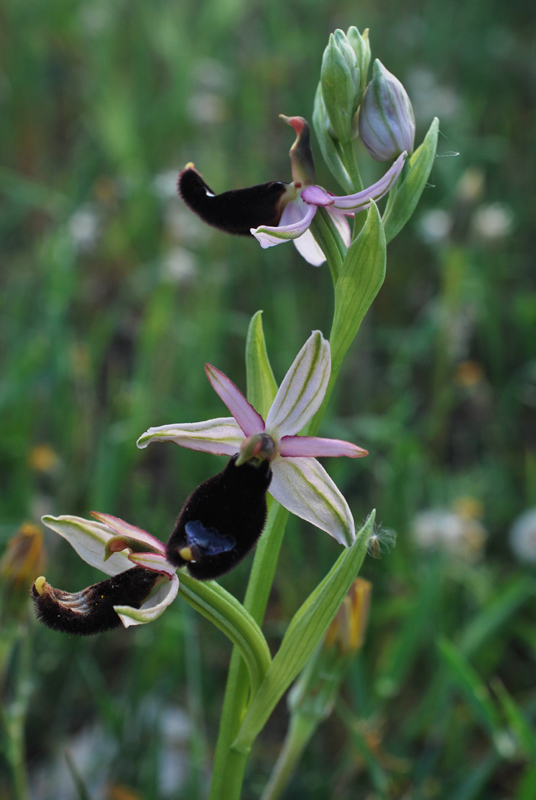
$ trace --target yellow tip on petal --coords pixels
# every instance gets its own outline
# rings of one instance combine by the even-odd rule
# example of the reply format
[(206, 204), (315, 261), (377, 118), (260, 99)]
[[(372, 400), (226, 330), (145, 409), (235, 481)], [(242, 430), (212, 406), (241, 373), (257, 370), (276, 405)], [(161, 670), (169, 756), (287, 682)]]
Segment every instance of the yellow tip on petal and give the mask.
[(39, 595), (42, 595), (44, 592), (44, 587), (46, 583), (46, 578), (43, 576), (39, 576), (36, 580), (34, 584), (36, 590)]
[(184, 169), (195, 169), (195, 166), (193, 162), (189, 162), (185, 165)]
[(193, 555), (190, 547), (184, 547), (178, 551), (178, 553), (182, 559), (189, 562), (194, 561)]

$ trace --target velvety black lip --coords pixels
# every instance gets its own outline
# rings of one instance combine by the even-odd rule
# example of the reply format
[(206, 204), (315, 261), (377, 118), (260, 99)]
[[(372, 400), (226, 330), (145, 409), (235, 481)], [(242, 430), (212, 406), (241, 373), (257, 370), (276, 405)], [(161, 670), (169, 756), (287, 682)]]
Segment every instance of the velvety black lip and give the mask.
[(38, 590), (34, 582), (31, 593), (38, 619), (49, 628), (69, 634), (84, 635), (92, 635), (116, 628), (122, 624), (112, 606), (123, 605), (139, 608), (151, 593), (159, 577), (158, 573), (139, 567), (133, 568), (89, 587), (77, 593), (71, 593), (56, 589), (46, 582)]
[(206, 223), (228, 233), (238, 235), (250, 235), (250, 229), (262, 225), (277, 226), (281, 216), (280, 200), (288, 185), (274, 181), (246, 188), (215, 194), (193, 167), (188, 166), (180, 174), (178, 180), (178, 192), (188, 207)]
[[(174, 565), (187, 568), (190, 574), (197, 579), (204, 580), (216, 578), (234, 568), (255, 546), (265, 525), (267, 509), (266, 494), (272, 475), (269, 463), (265, 460), (259, 463), (247, 462), (238, 467), (234, 464), (238, 456), (233, 456), (223, 471), (212, 477), (199, 486), (186, 501), (166, 548), (167, 559)], [(192, 557), (183, 558), (185, 551)]]

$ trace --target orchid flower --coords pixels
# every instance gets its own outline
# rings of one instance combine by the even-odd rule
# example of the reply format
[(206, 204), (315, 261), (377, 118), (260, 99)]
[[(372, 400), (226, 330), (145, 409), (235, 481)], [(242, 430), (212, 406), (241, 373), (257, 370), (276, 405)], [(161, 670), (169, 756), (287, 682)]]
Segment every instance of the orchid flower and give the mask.
[(290, 150), (293, 183), (271, 182), (239, 190), (232, 190), (216, 196), (190, 162), (179, 175), (178, 190), (185, 203), (206, 223), (232, 234), (247, 235), (252, 234), (264, 249), (292, 240), (303, 258), (314, 266), (319, 266), (327, 259), (309, 229), (319, 206), (326, 210), (348, 248), (351, 241), (350, 227), (346, 218), (367, 209), (372, 201), (377, 201), (389, 192), (401, 173), (407, 154), (403, 152), (381, 179), (366, 189), (351, 195), (336, 196), (315, 184), (315, 170), (310, 144), (309, 123), (303, 117), (280, 117), (294, 128), (297, 138)]
[(361, 457), (367, 455), (367, 451), (351, 443), (342, 440), (297, 435), (312, 418), (323, 402), (332, 369), (329, 344), (319, 331), (314, 331), (301, 350), (283, 380), (265, 420), (261, 416), (232, 381), (221, 371), (208, 363), (205, 368), (210, 384), (233, 415), (195, 423), (178, 423), (149, 428), (138, 440), (137, 445), (142, 448), (155, 441), (171, 441), (185, 448), (221, 455), (233, 456), (238, 454), (237, 466), (251, 459), (265, 459), (270, 463), (272, 478), (267, 491), (291, 512), (324, 530), (345, 546), (350, 546), (355, 539), (354, 521), (346, 501), (316, 457), (335, 456)]
[(43, 523), (66, 539), (82, 559), (111, 577), (84, 590), (72, 594), (52, 587), (44, 577), (39, 577), (32, 586), (32, 595), (38, 616), (43, 623), (56, 630), (77, 634), (93, 634), (116, 627), (121, 623), (126, 627), (150, 622), (158, 618), (177, 596), (179, 585), (176, 569), (167, 559), (165, 545), (149, 533), (109, 514), (91, 512), (96, 521), (73, 516), (43, 517)]

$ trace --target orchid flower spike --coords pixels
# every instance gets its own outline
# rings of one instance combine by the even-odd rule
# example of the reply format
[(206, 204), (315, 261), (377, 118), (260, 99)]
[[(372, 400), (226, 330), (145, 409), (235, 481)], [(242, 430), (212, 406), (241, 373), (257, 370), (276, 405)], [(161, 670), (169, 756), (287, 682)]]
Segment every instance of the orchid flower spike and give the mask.
[(296, 139), (290, 150), (292, 183), (271, 182), (239, 190), (232, 190), (218, 195), (213, 192), (190, 162), (180, 174), (178, 181), (178, 191), (185, 203), (206, 223), (229, 233), (241, 235), (253, 235), (264, 249), (292, 240), (303, 258), (314, 266), (319, 266), (327, 259), (309, 229), (319, 206), (326, 209), (347, 248), (352, 238), (347, 218), (367, 209), (372, 201), (377, 201), (389, 192), (401, 173), (407, 154), (403, 152), (381, 179), (366, 189), (351, 195), (336, 196), (315, 184), (315, 169), (310, 144), (310, 131), (308, 122), (304, 118), (279, 116), (296, 131)]
[(122, 624), (126, 627), (150, 622), (158, 618), (177, 596), (179, 585), (176, 569), (167, 559), (165, 545), (150, 534), (111, 515), (91, 512), (96, 521), (73, 516), (43, 517), (43, 523), (66, 539), (82, 559), (111, 577), (76, 593), (69, 593), (52, 587), (44, 577), (39, 577), (32, 586), (31, 594), (39, 620), (52, 629), (72, 634), (90, 635), (112, 629)]
[(195, 423), (178, 423), (149, 428), (137, 441), (138, 448), (145, 448), (150, 442), (169, 441), (190, 449), (221, 455), (234, 456), (238, 454), (235, 464), (239, 466), (248, 461), (267, 460), (270, 466), (272, 477), (267, 491), (291, 512), (324, 530), (345, 546), (351, 546), (355, 539), (355, 527), (351, 512), (345, 499), (316, 457), (335, 456), (361, 457), (367, 455), (367, 451), (351, 443), (341, 440), (297, 435), (312, 418), (323, 402), (332, 369), (329, 344), (319, 331), (314, 331), (298, 354), (283, 380), (265, 421), (232, 381), (214, 366), (207, 364), (205, 370), (210, 384), (233, 415)]

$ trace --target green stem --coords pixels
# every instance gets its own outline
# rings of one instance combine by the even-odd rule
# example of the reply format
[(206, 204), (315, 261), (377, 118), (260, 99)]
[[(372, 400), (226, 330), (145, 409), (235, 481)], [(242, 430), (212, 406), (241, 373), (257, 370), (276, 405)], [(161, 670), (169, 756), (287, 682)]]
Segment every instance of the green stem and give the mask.
[(307, 717), (302, 714), (295, 714), (291, 718), (284, 743), (269, 781), (265, 788), (260, 800), (279, 800), (306, 747), (313, 735), (318, 725), (318, 720), (311, 717)]
[(347, 249), (329, 213), (323, 208), (319, 207), (313, 219), (310, 227), (312, 234), (324, 253), (326, 257), (330, 270), (334, 287), (336, 285), (342, 264), (346, 255)]
[[(209, 800), (239, 800), (250, 747), (237, 749), (233, 746), (251, 699), (250, 687), (245, 663), (239, 650), (235, 646), (231, 659), (217, 742)], [(244, 606), (258, 625), (262, 623), (275, 575), (288, 512), (274, 501), (271, 505), (265, 530), (258, 544), (244, 602)], [(313, 235), (325, 253), (335, 287), (342, 263), (346, 255), (346, 248), (331, 218), (325, 209), (319, 208), (311, 226)], [(332, 372), (328, 392), (330, 396), (338, 370)], [(313, 421), (318, 429), (321, 417), (318, 411)]]
[[(230, 748), (235, 739), (248, 706), (250, 691), (246, 666), (239, 650), (234, 647), (231, 659), (214, 761), (210, 800), (239, 798), (246, 764), (249, 752), (239, 752)], [(263, 620), (277, 565), (279, 553), (283, 538), (288, 512), (273, 500), (270, 506), (266, 528), (258, 544), (244, 602), (244, 606), (259, 625)]]
[(244, 612), (244, 608), (234, 597), (215, 582), (202, 583), (183, 573), (180, 582), (180, 594), (188, 603), (222, 630), (239, 650), (244, 661), (251, 684), (254, 690), (260, 685), (271, 662), (270, 653), (265, 639), (259, 627), (249, 614)]
[(363, 185), (358, 166), (353, 145), (353, 141), (345, 142), (339, 142), (338, 140), (337, 145), (342, 163), (347, 171), (352, 183), (352, 191), (353, 193), (361, 191), (363, 189)]

